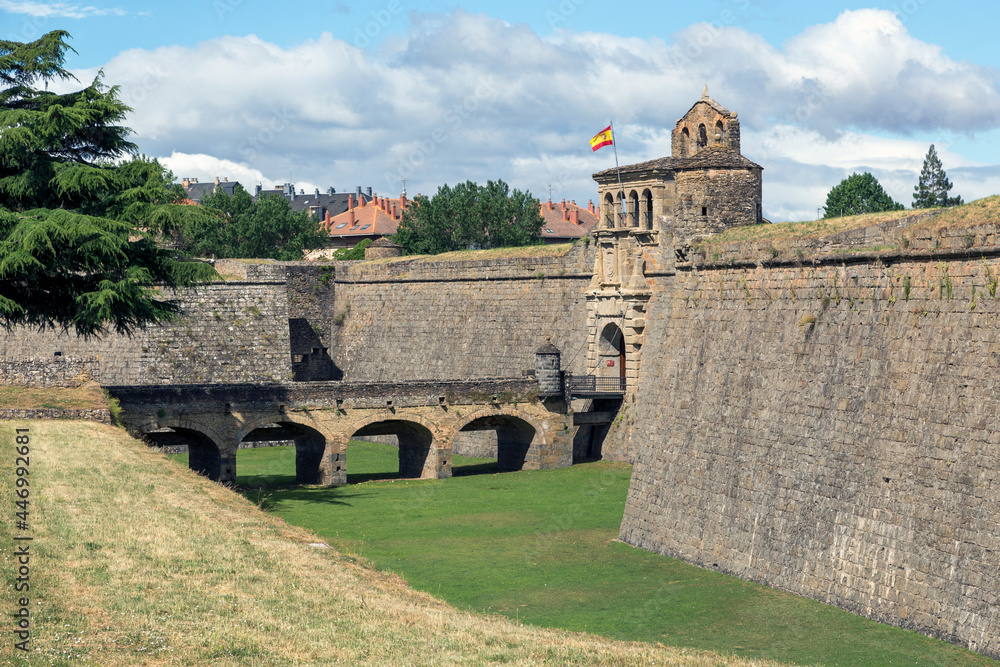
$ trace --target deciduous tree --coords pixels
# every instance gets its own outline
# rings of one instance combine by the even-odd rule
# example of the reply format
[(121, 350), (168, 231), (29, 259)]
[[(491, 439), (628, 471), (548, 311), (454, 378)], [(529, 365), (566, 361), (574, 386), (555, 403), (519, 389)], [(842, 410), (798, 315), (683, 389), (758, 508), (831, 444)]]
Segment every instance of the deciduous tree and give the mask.
[(459, 249), (478, 248), (513, 247), (540, 243), (539, 233), (543, 223), (539, 202), (528, 192), (513, 190), (502, 180), (490, 181), (484, 186), (468, 181), (452, 187), (443, 185), (432, 198), (418, 197), (404, 213), (394, 240), (401, 245), (408, 254), (435, 254)]
[(824, 218), (888, 211), (903, 210), (904, 206), (894, 201), (884, 190), (879, 182), (871, 173), (866, 172), (861, 174), (854, 173), (829, 191), (826, 202)]
[(215, 214), (207, 220), (191, 220), (181, 228), (182, 249), (201, 256), (253, 258), (269, 258), (286, 261), (303, 259), (305, 250), (318, 247), (328, 238), (319, 223), (305, 211), (293, 212), (287, 198), (275, 193), (264, 193), (256, 201), (238, 184), (231, 196), (221, 191), (204, 196), (200, 203), (202, 208)]

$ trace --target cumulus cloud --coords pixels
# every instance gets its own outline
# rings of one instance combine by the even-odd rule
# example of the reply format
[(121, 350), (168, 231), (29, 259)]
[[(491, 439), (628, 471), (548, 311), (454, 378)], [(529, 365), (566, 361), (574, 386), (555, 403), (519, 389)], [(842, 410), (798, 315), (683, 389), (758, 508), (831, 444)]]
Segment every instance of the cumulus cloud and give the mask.
[[(905, 204), (928, 146), (906, 137), (912, 133), (989, 131), (1000, 125), (1000, 82), (994, 69), (952, 60), (937, 47), (912, 37), (895, 13), (879, 10), (846, 11), (831, 23), (811, 27), (779, 48), (740, 28), (698, 23), (660, 39), (624, 38), (608, 34), (560, 32), (544, 39), (527, 27), (457, 10), (450, 14), (413, 15), (408, 35), (374, 50), (363, 50), (326, 34), (285, 49), (252, 36), (219, 38), (188, 48), (172, 47), (124, 52), (104, 66), (107, 81), (120, 84), (124, 99), (136, 110), (129, 120), (146, 154), (171, 157), (177, 175), (210, 178), (243, 173), (267, 185), (289, 181), (325, 188), (370, 185), (383, 194), (397, 194), (405, 178), (409, 192), (433, 193), (441, 183), (502, 178), (543, 198), (551, 184), (554, 196), (585, 201), (597, 194), (591, 173), (609, 167), (610, 151), (591, 152), (586, 140), (614, 118), (622, 164), (670, 154), (669, 131), (708, 84), (716, 100), (741, 114), (745, 155), (765, 166), (765, 214), (777, 220), (811, 217), (829, 189), (853, 169), (873, 169)], [(946, 164), (962, 167), (985, 190), (1000, 190), (996, 174), (945, 151)], [(186, 156), (211, 156), (218, 162), (208, 165)], [(78, 73), (83, 81), (95, 72)]]

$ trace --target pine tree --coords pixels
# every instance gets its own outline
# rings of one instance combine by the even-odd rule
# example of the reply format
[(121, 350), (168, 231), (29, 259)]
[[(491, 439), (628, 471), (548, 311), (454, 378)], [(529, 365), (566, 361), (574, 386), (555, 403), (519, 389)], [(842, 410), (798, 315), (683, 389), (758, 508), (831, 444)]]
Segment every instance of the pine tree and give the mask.
[(830, 190), (826, 202), (824, 218), (888, 211), (903, 210), (903, 205), (896, 202), (886, 193), (879, 182), (871, 173), (866, 172), (861, 174), (854, 173)]
[(119, 99), (117, 87), (104, 85), (101, 74), (84, 89), (62, 95), (47, 91), (48, 81), (76, 79), (63, 65), (69, 34), (55, 30), (30, 43), (0, 40), (0, 193), (0, 328), (23, 324), (69, 328), (84, 336), (99, 334), (108, 327), (122, 333), (174, 316), (179, 306), (161, 294), (157, 287), (186, 285), (197, 272), (157, 245), (151, 233), (169, 231), (180, 215), (193, 215), (177, 203), (181, 193), (170, 185), (173, 176), (154, 160), (134, 157), (137, 147), (127, 139), (130, 130), (121, 124), (130, 109)]
[(947, 176), (933, 144), (931, 144), (923, 164), (918, 183), (914, 188), (913, 209), (919, 209), (959, 205), (963, 203), (961, 196), (949, 197), (948, 194), (953, 186)]

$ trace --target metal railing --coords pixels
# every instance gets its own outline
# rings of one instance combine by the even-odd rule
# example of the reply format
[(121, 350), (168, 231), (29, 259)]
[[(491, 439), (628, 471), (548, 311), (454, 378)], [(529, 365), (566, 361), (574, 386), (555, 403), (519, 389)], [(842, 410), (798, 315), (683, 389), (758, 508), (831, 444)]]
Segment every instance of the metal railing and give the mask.
[(606, 396), (620, 396), (625, 393), (626, 379), (619, 377), (601, 377), (590, 375), (581, 376), (577, 375), (567, 375), (567, 388), (571, 397), (578, 396), (583, 397)]

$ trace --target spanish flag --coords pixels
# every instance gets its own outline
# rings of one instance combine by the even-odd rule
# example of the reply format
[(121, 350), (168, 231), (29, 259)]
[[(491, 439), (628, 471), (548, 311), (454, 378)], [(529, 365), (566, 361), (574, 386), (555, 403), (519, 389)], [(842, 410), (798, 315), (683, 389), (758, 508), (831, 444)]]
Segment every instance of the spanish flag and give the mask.
[(590, 140), (590, 142), (593, 152), (605, 146), (613, 144), (612, 130), (610, 125), (601, 131)]

